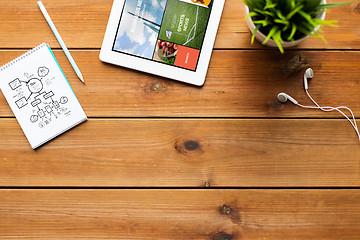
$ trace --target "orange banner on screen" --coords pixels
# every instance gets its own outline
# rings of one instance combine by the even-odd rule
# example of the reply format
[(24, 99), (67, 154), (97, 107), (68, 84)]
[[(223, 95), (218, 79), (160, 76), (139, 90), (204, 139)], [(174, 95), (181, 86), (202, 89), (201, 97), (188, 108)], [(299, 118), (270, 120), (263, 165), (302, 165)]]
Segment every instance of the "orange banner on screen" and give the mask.
[(211, 0), (191, 0), (191, 2), (201, 4), (207, 6), (210, 4)]
[(200, 50), (194, 49), (179, 45), (178, 48), (177, 57), (176, 57), (174, 65), (180, 67), (192, 70), (195, 70), (198, 61)]
[(209, 7), (210, 3), (214, 0), (181, 0), (179, 1), (186, 2), (198, 5), (203, 6)]

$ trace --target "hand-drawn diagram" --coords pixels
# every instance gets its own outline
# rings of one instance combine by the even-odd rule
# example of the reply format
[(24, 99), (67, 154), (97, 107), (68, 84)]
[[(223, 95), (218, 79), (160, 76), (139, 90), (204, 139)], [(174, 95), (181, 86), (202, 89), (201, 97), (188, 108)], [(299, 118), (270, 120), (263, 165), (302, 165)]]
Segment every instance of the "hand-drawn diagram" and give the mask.
[[(26, 80), (21, 80), (17, 78), (10, 82), (9, 85), (11, 89), (15, 94), (13, 97), (15, 101), (16, 106), (21, 110), (28, 108), (31, 108), (31, 115), (29, 119), (33, 124), (37, 123), (40, 128), (44, 128), (48, 125), (55, 119), (57, 119), (61, 116), (66, 116), (70, 115), (70, 111), (68, 109), (65, 105), (68, 101), (68, 97), (62, 95), (58, 101), (55, 99), (55, 95), (53, 91), (45, 91), (46, 86), (43, 81), (50, 71), (47, 67), (43, 66), (38, 68), (36, 74), (23, 73)], [(47, 78), (47, 85), (51, 85), (51, 83), (55, 79)]]

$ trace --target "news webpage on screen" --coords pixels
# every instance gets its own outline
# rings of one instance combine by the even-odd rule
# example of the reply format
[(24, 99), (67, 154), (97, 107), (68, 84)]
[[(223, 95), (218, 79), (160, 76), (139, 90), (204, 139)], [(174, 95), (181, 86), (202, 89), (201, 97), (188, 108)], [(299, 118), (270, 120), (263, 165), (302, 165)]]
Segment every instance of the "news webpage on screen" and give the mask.
[(171, 65), (196, 72), (197, 65), (208, 23), (210, 14), (214, 0), (125, 0), (112, 50), (138, 57)]

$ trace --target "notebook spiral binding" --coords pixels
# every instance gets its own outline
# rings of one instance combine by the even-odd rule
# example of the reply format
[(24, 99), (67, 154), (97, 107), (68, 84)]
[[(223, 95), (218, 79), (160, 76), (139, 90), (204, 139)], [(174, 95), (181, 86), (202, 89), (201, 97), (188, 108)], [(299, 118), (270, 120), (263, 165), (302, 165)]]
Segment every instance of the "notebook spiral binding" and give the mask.
[(43, 47), (48, 45), (45, 43), (43, 43), (39, 45), (29, 51), (18, 57), (6, 64), (0, 67), (0, 71), (2, 71), (8, 68), (25, 58), (42, 48)]

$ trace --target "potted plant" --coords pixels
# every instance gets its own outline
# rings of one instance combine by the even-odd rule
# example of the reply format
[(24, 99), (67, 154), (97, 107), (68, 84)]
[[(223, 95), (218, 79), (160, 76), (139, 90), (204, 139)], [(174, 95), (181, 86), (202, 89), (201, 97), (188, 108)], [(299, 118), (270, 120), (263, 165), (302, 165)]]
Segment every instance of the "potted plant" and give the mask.
[(247, 22), (252, 35), (251, 44), (256, 39), (264, 45), (274, 47), (278, 47), (281, 53), (283, 53), (285, 48), (295, 46), (299, 44), (310, 36), (314, 36), (322, 38), (325, 41), (324, 37), (317, 31), (321, 25), (335, 26), (336, 20), (325, 20), (325, 9), (327, 8), (345, 5), (350, 3), (329, 3), (327, 4), (325, 0), (242, 0), (246, 4), (245, 9)]

